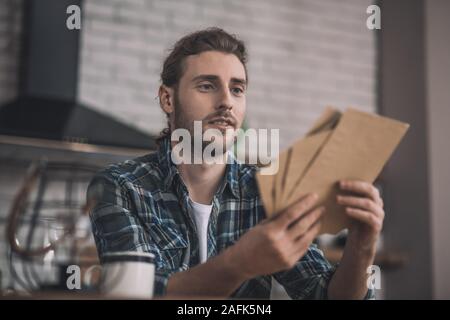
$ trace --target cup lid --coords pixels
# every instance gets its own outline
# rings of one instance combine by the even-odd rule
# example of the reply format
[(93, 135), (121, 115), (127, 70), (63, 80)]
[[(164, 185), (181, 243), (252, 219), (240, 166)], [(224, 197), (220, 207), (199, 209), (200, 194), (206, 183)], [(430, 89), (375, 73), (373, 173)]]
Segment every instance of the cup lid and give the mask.
[(127, 251), (123, 251), (119, 252), (115, 252), (105, 253), (101, 258), (102, 263), (115, 262), (146, 262), (153, 263), (155, 255), (151, 253), (147, 252)]
[(105, 256), (137, 256), (150, 257), (154, 258), (156, 256), (152, 253), (148, 252), (128, 251), (118, 251), (116, 252), (109, 252), (102, 255)]

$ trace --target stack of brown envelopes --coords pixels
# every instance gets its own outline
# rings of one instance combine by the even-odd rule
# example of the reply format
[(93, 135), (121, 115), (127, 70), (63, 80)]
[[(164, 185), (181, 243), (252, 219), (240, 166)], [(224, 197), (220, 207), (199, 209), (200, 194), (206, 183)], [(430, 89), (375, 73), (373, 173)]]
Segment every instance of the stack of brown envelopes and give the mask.
[(334, 234), (349, 226), (349, 220), (343, 212), (344, 208), (336, 203), (336, 197), (338, 190), (338, 181), (345, 179), (352, 179), (366, 181), (371, 183), (375, 180), (409, 128), (408, 124), (381, 116), (351, 109), (341, 112), (329, 107), (316, 122), (304, 138), (300, 139), (287, 149), (279, 154), (278, 160), (278, 171), (272, 175), (264, 174), (264, 168), (257, 175), (258, 186), (267, 213), (269, 217), (283, 210), (310, 192), (316, 192), (319, 197), (317, 206), (325, 205), (325, 211), (322, 221), (321, 233), (330, 233)]

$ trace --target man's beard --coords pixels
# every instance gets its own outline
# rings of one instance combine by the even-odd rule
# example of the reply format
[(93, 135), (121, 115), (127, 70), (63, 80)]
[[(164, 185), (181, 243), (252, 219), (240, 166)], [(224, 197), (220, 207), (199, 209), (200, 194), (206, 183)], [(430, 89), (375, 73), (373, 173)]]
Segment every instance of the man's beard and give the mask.
[[(194, 133), (194, 122), (186, 119), (182, 111), (183, 109), (180, 102), (178, 94), (178, 90), (175, 90), (174, 101), (174, 129), (185, 129), (189, 131), (191, 139), (191, 150), (195, 150), (194, 147), (194, 142), (195, 138)], [(212, 149), (212, 157), (223, 155), (233, 146), (236, 141), (237, 137), (233, 134), (225, 136), (226, 132), (222, 130), (218, 130), (222, 133), (222, 147), (220, 150), (219, 146), (220, 143), (217, 143), (217, 147)], [(219, 110), (201, 120), (202, 122), (202, 153), (208, 145), (212, 144), (216, 140), (208, 141), (203, 141), (203, 135), (205, 132), (205, 120), (209, 118), (217, 117), (221, 116), (224, 112)], [(235, 125), (234, 129), (238, 129), (235, 127), (237, 122), (233, 116)], [(215, 151), (220, 152), (222, 153), (219, 155), (215, 154)]]

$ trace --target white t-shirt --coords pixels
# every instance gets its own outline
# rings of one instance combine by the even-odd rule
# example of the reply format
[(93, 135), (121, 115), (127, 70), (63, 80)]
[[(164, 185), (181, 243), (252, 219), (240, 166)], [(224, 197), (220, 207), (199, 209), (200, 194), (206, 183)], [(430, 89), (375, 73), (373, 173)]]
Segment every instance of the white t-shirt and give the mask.
[(210, 214), (211, 214), (213, 205), (208, 205), (202, 204), (195, 202), (190, 199), (191, 204), (193, 209), (193, 213), (198, 233), (199, 246), (200, 250), (200, 262), (202, 263), (207, 260), (207, 241), (208, 225)]

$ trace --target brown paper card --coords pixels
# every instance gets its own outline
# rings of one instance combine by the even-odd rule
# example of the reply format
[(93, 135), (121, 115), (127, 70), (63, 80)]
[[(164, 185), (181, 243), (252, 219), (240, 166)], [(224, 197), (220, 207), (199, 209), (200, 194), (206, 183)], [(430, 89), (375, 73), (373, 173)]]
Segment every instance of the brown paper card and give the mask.
[(279, 203), (286, 203), (293, 192), (295, 186), (300, 184), (301, 180), (325, 143), (332, 133), (332, 130), (328, 130), (306, 137), (296, 142), (292, 148), (291, 156), (289, 160), (288, 171), (285, 182), (283, 196)]
[(333, 129), (337, 123), (341, 115), (341, 112), (331, 107), (327, 107), (318, 119), (314, 123), (308, 132), (306, 137), (295, 142), (288, 157), (287, 169), (284, 175), (285, 177), (281, 199), (277, 201), (278, 210), (285, 203), (292, 192), (295, 185), (299, 184), (302, 178), (320, 150), (329, 137)]
[(274, 209), (273, 207), (274, 212), (278, 211), (279, 206), (282, 204), (281, 199), (283, 195), (285, 176), (287, 172), (287, 168), (289, 157), (291, 152), (291, 148), (288, 149), (281, 152), (278, 158), (278, 170), (275, 176), (274, 185)]
[(306, 136), (308, 136), (313, 135), (326, 130), (332, 130), (337, 124), (342, 114), (340, 111), (331, 107), (327, 107), (323, 113), (321, 115), (314, 123), (311, 128), (306, 134)]
[[(278, 170), (276, 174), (271, 176), (257, 174), (258, 185), (265, 208), (267, 216), (273, 215), (287, 200), (288, 196), (292, 193), (294, 185), (299, 183), (307, 168), (313, 160), (323, 144), (329, 136), (332, 128), (341, 114), (338, 110), (328, 107), (316, 121), (308, 132), (310, 136), (301, 139), (294, 143), (293, 148), (281, 153), (274, 161), (278, 161)], [(320, 134), (326, 129), (327, 134)], [(292, 155), (296, 158), (291, 159)]]
[(293, 203), (303, 195), (310, 192), (316, 192), (319, 196), (318, 205), (324, 205), (326, 209), (322, 222), (321, 233), (336, 233), (349, 226), (349, 220), (345, 215), (342, 207), (336, 203), (337, 181), (344, 179), (353, 179), (366, 181), (372, 183), (379, 174), (408, 129), (409, 125), (401, 122), (377, 115), (349, 109), (342, 116), (330, 137), (299, 184), (285, 204), (285, 208)]

